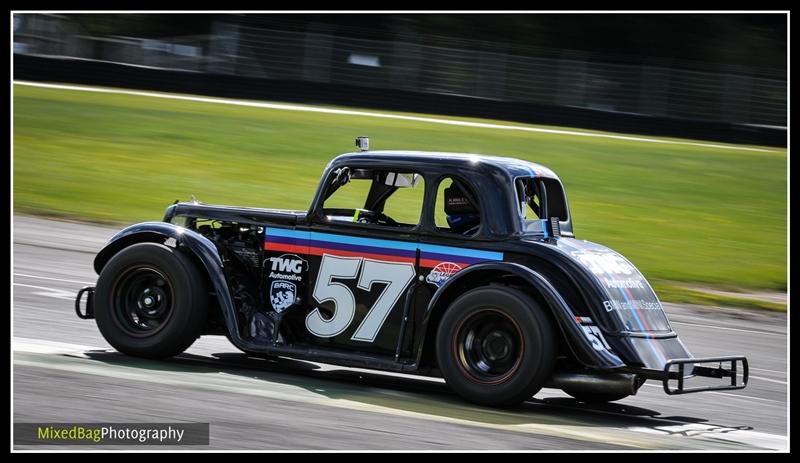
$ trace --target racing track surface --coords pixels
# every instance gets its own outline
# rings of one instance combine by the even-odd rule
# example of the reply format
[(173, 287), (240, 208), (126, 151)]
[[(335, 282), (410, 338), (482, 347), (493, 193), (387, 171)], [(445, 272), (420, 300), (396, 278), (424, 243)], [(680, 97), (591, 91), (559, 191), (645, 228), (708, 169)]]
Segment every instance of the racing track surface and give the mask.
[[(648, 382), (637, 395), (609, 405), (591, 406), (579, 403), (558, 390), (544, 389), (521, 407), (500, 410), (475, 406), (461, 401), (440, 380), (368, 371), (283, 359), (275, 361), (247, 358), (221, 336), (202, 337), (182, 356), (166, 361), (151, 361), (122, 356), (109, 347), (92, 321), (79, 320), (72, 310), (76, 290), (97, 280), (91, 265), (95, 253), (117, 229), (18, 216), (14, 217), (13, 318), (13, 414), (15, 422), (210, 422), (210, 449), (345, 449), (450, 450), (457, 449), (636, 450), (650, 449), (787, 450), (787, 322), (785, 314), (665, 305), (674, 327), (694, 356), (744, 353), (750, 358), (751, 381), (746, 390), (667, 396), (658, 383)], [(17, 445), (16, 449), (46, 448)]]

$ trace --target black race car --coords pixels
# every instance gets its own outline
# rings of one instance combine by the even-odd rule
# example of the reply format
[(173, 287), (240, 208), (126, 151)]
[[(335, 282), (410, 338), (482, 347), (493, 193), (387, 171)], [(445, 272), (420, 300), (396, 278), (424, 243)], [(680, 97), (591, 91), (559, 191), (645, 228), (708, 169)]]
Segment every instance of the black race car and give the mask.
[[(744, 388), (749, 375), (746, 357), (693, 358), (678, 338), (649, 283), (628, 259), (601, 245), (576, 239), (565, 193), (558, 177), (546, 167), (517, 159), (449, 153), (395, 151), (373, 152), (364, 149), (336, 157), (326, 168), (308, 212), (209, 205), (193, 201), (169, 205), (162, 221), (135, 224), (117, 233), (95, 257), (94, 267), (99, 276), (96, 286), (82, 289), (75, 302), (80, 318), (95, 318), (101, 333), (114, 348), (129, 355), (158, 359), (182, 353), (201, 335), (224, 334), (238, 349), (255, 356), (283, 356), (357, 367), (440, 376), (462, 397), (481, 404), (508, 405), (528, 399), (543, 387), (559, 388), (582, 401), (614, 401), (634, 394), (647, 379), (659, 380), (668, 394)], [(703, 386), (685, 387), (686, 380), (704, 376)]]

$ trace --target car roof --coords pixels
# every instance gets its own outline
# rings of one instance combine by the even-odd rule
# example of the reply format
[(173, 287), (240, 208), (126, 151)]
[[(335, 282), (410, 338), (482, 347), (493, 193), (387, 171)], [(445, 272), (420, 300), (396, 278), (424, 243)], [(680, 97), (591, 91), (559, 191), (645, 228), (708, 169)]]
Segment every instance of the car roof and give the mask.
[(379, 151), (349, 152), (338, 156), (331, 161), (331, 167), (350, 164), (372, 165), (376, 168), (387, 167), (409, 168), (420, 170), (427, 168), (434, 168), (455, 173), (466, 171), (484, 171), (488, 169), (503, 171), (512, 177), (527, 176), (550, 178), (559, 180), (558, 176), (547, 167), (531, 162), (513, 158), (480, 154), (443, 152), (389, 150)]

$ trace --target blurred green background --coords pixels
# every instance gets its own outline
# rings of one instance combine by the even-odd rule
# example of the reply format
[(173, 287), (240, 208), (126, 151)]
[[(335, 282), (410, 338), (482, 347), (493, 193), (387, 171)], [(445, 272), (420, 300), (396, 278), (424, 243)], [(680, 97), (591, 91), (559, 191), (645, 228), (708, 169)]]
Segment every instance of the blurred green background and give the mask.
[(434, 124), (424, 122), (247, 107), (114, 94), (14, 86), (14, 212), (123, 224), (161, 218), (165, 207), (177, 199), (187, 200), (192, 193), (203, 202), (260, 207), (307, 209), (324, 166), (336, 155), (351, 150), (354, 135), (370, 135), (372, 149), (401, 149), (495, 154), (530, 160), (551, 167), (562, 179), (570, 202), (576, 236), (612, 247), (626, 256), (652, 280), (664, 300), (685, 300), (691, 292), (676, 291), (676, 287), (700, 285), (735, 291), (764, 289), (785, 291), (787, 266), (787, 149), (773, 148), (760, 152), (703, 146), (668, 144)]

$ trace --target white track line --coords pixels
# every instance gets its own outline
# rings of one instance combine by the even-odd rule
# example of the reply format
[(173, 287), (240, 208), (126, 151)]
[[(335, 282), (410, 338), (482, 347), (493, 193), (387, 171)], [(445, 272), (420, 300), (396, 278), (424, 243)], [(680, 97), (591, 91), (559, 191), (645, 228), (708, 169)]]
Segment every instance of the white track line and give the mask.
[(702, 327), (733, 331), (746, 332), (758, 334), (781, 335), (786, 337), (787, 333), (769, 331), (755, 330), (735, 328), (724, 327), (712, 325), (701, 324), (686, 322), (680, 322), (670, 321), (671, 324), (684, 325)]
[(750, 375), (749, 378), (752, 379), (756, 379), (764, 381), (776, 383), (786, 385), (788, 385), (788, 382), (757, 376)]
[(30, 288), (38, 289), (50, 291), (64, 291), (62, 290), (57, 288), (47, 287), (17, 283), (13, 283), (13, 285), (18, 286), (20, 286)]
[(14, 337), (12, 341), (12, 350), (18, 352), (25, 352), (51, 354), (68, 353), (81, 353), (87, 351), (106, 350), (110, 348), (106, 347), (101, 347), (59, 342), (32, 338), (18, 337)]
[(86, 285), (91, 285), (92, 283), (81, 281), (65, 279), (55, 278), (28, 274), (18, 273), (16, 272), (12, 275), (17, 276), (39, 279), (57, 281), (64, 282), (81, 284)]
[(103, 93), (120, 94), (189, 101), (264, 108), (282, 110), (312, 112), (332, 114), (371, 117), (422, 122), (489, 129), (510, 130), (551, 134), (601, 138), (641, 142), (695, 146), (701, 147), (759, 152), (778, 152), (774, 150), (741, 146), (659, 139), (568, 130), (474, 122), (426, 117), (379, 113), (363, 111), (336, 109), (307, 105), (270, 103), (253, 101), (203, 97), (117, 89), (58, 84), (48, 84), (24, 81), (14, 81), (15, 85)]
[(766, 369), (751, 367), (748, 369), (755, 371), (760, 371), (772, 373), (777, 373), (785, 376), (787, 373), (786, 371), (782, 371)]
[(67, 300), (75, 300), (75, 295), (73, 291), (66, 290), (55, 288), (24, 284), (20, 283), (13, 283), (13, 286), (17, 286), (41, 290), (46, 292), (34, 292), (35, 295), (50, 297), (58, 299)]

